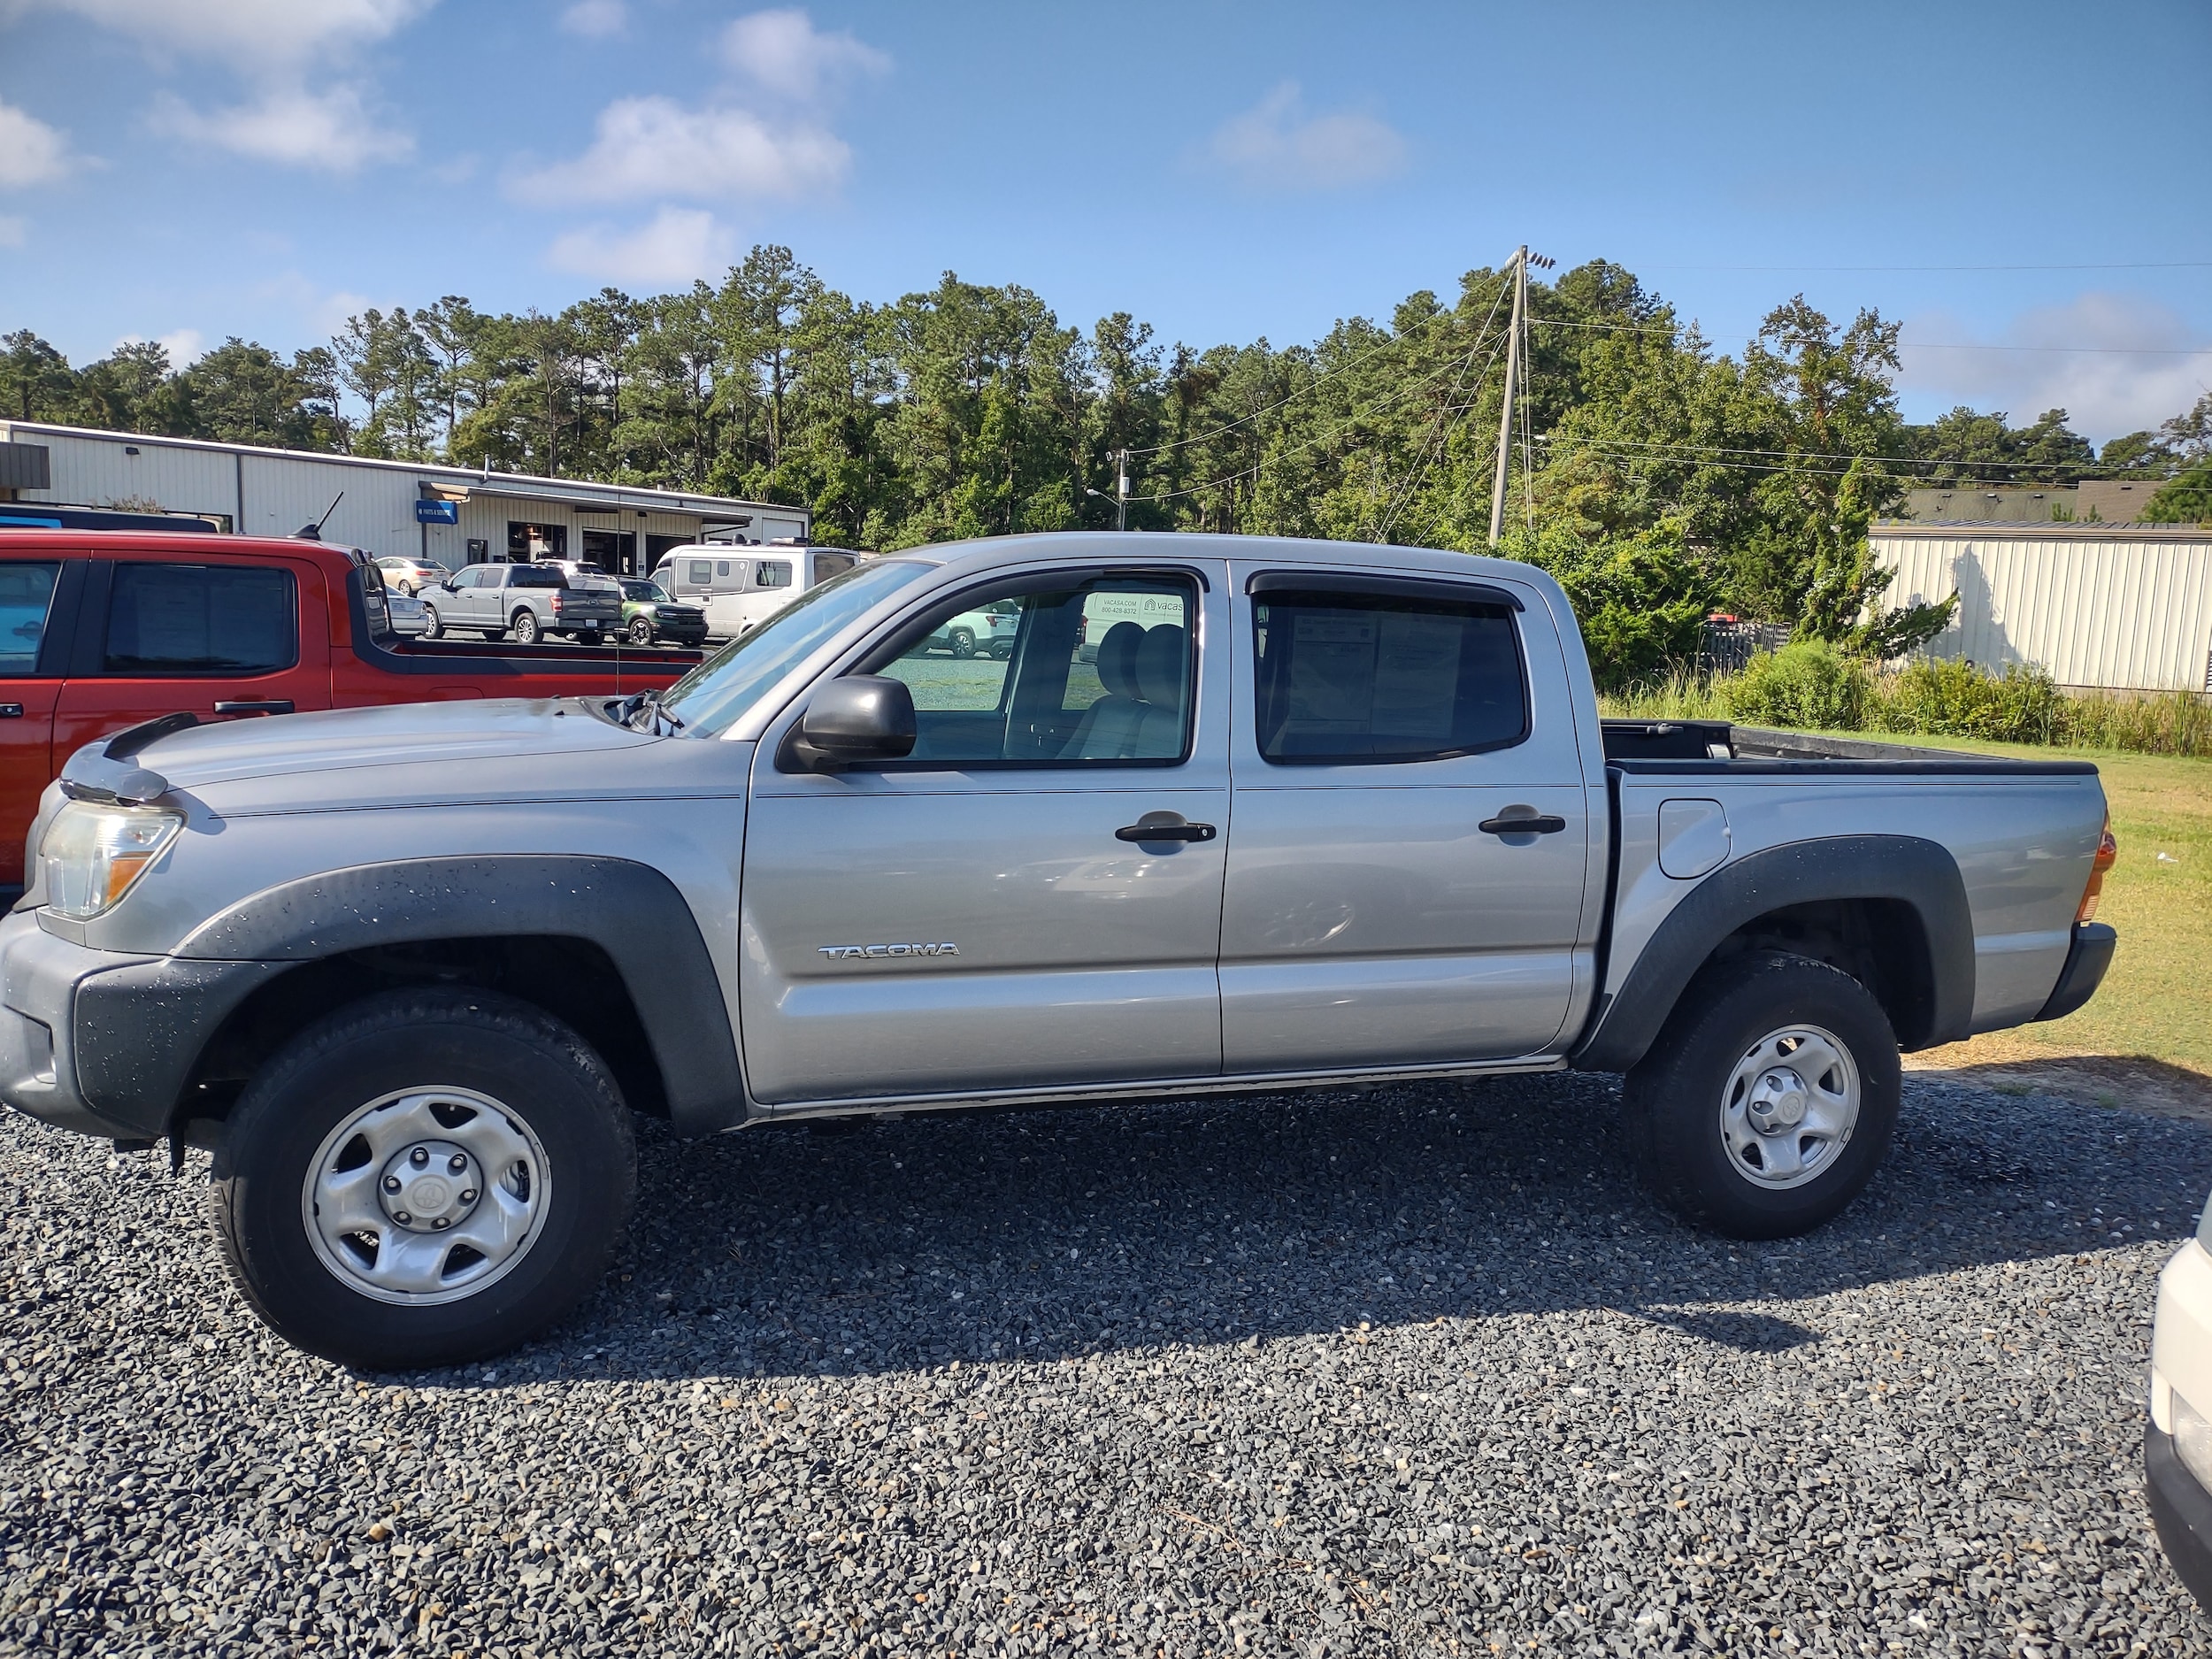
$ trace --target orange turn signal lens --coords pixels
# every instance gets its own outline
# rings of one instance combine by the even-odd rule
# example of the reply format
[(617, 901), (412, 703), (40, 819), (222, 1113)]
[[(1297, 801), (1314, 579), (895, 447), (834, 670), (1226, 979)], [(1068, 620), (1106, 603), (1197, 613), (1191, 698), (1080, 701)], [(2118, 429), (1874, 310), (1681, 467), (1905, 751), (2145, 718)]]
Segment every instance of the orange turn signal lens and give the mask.
[(2076, 925), (2085, 924), (2094, 920), (2105, 875), (2116, 863), (2117, 852), (2116, 841), (2111, 830), (2108, 813), (2098, 849), (2093, 861), (2092, 871), (2077, 912)]

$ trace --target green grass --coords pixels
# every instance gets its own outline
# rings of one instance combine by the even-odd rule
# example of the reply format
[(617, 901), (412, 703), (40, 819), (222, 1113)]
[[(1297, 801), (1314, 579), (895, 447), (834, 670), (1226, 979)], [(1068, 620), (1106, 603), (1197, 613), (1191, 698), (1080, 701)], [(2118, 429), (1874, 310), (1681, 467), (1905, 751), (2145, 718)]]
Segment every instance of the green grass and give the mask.
[[(2212, 761), (2098, 749), (2005, 744), (1956, 738), (1916, 736), (1894, 740), (1921, 746), (2030, 758), (2084, 758), (2099, 764), (2120, 850), (2118, 863), (2106, 879), (2097, 918), (2114, 926), (2121, 937), (2113, 966), (2095, 998), (2068, 1018), (2006, 1033), (2006, 1047), (2024, 1055), (2139, 1056), (2212, 1077)], [(1968, 1060), (1985, 1039), (1960, 1051)]]

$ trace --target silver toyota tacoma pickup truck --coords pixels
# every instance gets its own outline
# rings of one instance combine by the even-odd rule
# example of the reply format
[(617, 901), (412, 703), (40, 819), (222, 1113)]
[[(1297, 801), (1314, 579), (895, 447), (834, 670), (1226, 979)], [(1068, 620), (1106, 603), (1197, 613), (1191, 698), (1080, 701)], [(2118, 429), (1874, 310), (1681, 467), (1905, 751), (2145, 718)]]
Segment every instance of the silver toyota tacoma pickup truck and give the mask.
[[(1847, 1206), (1882, 1162), (1899, 1107), (1900, 1053), (2070, 1011), (2093, 995), (2116, 941), (2091, 916), (2111, 844), (2095, 768), (1760, 740), (1723, 726), (1601, 724), (1576, 623), (1558, 587), (1530, 565), (1437, 551), (1209, 536), (1061, 534), (938, 547), (871, 560), (804, 595), (657, 697), (433, 703), (203, 725), (180, 713), (84, 748), (41, 802), (26, 895), (0, 925), (0, 1099), (49, 1125), (124, 1142), (212, 1148), (219, 1243), (244, 1296), (290, 1342), (372, 1369), (449, 1363), (505, 1350), (572, 1310), (603, 1273), (633, 1202), (633, 1111), (694, 1137), (819, 1115), (1156, 1098), (1579, 1068), (1626, 1073), (1618, 1125), (1658, 1194), (1690, 1223), (1747, 1239), (1802, 1233)], [(950, 618), (989, 606), (1018, 611), (1009, 652), (951, 658), (930, 647)]]

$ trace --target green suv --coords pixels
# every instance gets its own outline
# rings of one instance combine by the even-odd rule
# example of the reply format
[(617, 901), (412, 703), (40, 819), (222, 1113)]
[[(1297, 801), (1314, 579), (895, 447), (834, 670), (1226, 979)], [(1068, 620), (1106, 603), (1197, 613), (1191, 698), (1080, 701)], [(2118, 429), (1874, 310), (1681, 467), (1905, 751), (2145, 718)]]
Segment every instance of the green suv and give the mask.
[(664, 641), (688, 648), (703, 647), (708, 635), (704, 610), (678, 602), (657, 583), (645, 579), (620, 578), (623, 597), (621, 631), (633, 644), (648, 645)]

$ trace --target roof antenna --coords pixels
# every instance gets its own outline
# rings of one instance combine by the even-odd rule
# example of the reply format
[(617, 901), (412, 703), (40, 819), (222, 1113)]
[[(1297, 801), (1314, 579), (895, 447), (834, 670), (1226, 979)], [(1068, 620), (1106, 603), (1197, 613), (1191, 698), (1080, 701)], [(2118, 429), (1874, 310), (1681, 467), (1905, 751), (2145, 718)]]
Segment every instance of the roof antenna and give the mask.
[(343, 497), (345, 491), (342, 489), (319, 518), (303, 526), (294, 534), (294, 539), (318, 541), (321, 540), (321, 529)]

